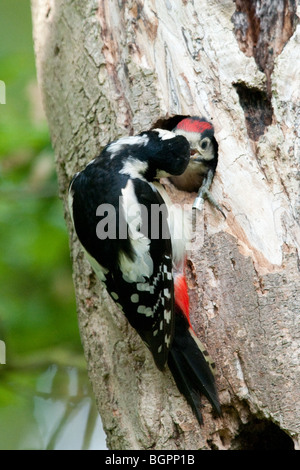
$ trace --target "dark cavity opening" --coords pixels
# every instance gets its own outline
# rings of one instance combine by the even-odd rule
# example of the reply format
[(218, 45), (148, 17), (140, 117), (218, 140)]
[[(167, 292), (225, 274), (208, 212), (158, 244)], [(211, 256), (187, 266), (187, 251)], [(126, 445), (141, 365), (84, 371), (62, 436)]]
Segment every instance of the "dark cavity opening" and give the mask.
[(246, 125), (249, 137), (256, 142), (262, 134), (263, 135), (266, 127), (272, 123), (273, 110), (271, 102), (266, 92), (254, 88), (253, 89), (242, 83), (237, 84), (233, 84), (238, 94), (240, 103), (243, 109), (245, 116)]
[(266, 0), (262, 1), (254, 0), (234, 0), (236, 8), (236, 10), (231, 19), (234, 26), (234, 32), (240, 48), (247, 56), (253, 56), (260, 70), (264, 72), (266, 76), (267, 94), (271, 96), (271, 77), (274, 67), (274, 62), (277, 56), (281, 53), (283, 48), (293, 34), (299, 21), (297, 14), (297, 0)]
[(294, 450), (294, 444), (292, 439), (281, 429), (275, 424), (266, 420), (256, 419), (242, 426), (241, 426), (239, 434), (233, 441), (231, 446), (231, 450)]
[(172, 131), (181, 120), (188, 117), (192, 117), (189, 115), (177, 115), (167, 119), (160, 119), (153, 125), (152, 129), (158, 128), (167, 130)]

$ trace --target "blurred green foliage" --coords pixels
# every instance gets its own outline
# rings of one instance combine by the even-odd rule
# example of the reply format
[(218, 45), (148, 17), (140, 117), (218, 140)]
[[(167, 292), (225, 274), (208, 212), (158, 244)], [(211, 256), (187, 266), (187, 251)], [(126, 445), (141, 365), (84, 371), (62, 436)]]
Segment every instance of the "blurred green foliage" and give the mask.
[(54, 157), (50, 142), (46, 120), (43, 115), (41, 101), (37, 86), (33, 47), (30, 4), (30, 0), (0, 0), (0, 80), (4, 81), (6, 86), (6, 104), (0, 105), (0, 297), (0, 338), (5, 340), (7, 347), (7, 366), (13, 360), (37, 351), (65, 345), (69, 348), (81, 349), (77, 324), (68, 239), (64, 221), (62, 205), (57, 195), (57, 184), (54, 163)]
[[(37, 84), (33, 49), (30, 0), (0, 0), (0, 79), (6, 84), (6, 104), (0, 104), (0, 339), (6, 342), (6, 365), (0, 365), (0, 449), (50, 449), (67, 448), (72, 449), (105, 447), (103, 432), (88, 383), (78, 329), (67, 231), (64, 220), (62, 204), (58, 197), (54, 158)], [(48, 384), (46, 388), (44, 377), (48, 377)]]
[(6, 343), (6, 364), (0, 366), (0, 450), (37, 449), (94, 449), (105, 448), (105, 437), (89, 385), (78, 329), (68, 238), (64, 220), (62, 204), (58, 197), (58, 188), (54, 163), (54, 157), (37, 83), (33, 48), (30, 0), (0, 0), (0, 80), (6, 84), (6, 104), (0, 104), (0, 339)]

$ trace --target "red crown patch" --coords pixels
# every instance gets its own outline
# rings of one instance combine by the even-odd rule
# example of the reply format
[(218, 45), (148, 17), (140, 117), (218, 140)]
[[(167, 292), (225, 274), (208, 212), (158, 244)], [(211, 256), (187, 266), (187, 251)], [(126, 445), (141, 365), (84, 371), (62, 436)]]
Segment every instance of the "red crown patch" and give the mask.
[(212, 129), (213, 128), (212, 124), (206, 121), (202, 121), (191, 118), (187, 118), (182, 120), (182, 121), (178, 123), (177, 128), (185, 131), (188, 132), (202, 133), (206, 130)]

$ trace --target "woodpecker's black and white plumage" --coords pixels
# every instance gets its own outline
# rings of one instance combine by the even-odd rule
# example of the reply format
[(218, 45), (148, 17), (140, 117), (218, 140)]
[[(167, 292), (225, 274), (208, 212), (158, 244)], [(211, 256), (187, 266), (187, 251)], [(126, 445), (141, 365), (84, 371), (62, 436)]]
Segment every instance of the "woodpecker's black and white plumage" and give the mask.
[(182, 135), (186, 137), (190, 144), (191, 150), (191, 156), (189, 164), (183, 174), (169, 177), (173, 184), (180, 190), (191, 192), (199, 192), (194, 204), (194, 208), (202, 209), (205, 198), (226, 217), (222, 209), (212, 196), (209, 190), (214, 176), (218, 161), (218, 145), (214, 135), (214, 129), (211, 123), (204, 118), (196, 117), (187, 117), (179, 122), (173, 131), (177, 135)]
[[(185, 242), (181, 239), (177, 241), (174, 235), (175, 228), (169, 217), (167, 196), (159, 181), (161, 176), (179, 175), (185, 171), (190, 159), (190, 147), (186, 138), (169, 131), (157, 129), (134, 136), (122, 138), (106, 146), (98, 158), (89, 163), (83, 171), (75, 175), (69, 187), (69, 206), (75, 230), (90, 262), (100, 280), (104, 283), (110, 295), (149, 348), (160, 371), (168, 363), (179, 389), (186, 397), (198, 419), (202, 423), (200, 394), (204, 394), (210, 400), (216, 411), (221, 413), (210, 362), (206, 358), (207, 354), (192, 329), (189, 319), (187, 287), (182, 269), (185, 258)], [(181, 269), (181, 273), (174, 274), (174, 267)]]

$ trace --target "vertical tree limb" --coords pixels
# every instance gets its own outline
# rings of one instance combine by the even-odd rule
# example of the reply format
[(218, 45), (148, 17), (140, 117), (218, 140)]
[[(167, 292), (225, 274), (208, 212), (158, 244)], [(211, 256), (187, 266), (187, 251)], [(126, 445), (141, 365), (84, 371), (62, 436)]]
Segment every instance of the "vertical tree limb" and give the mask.
[[(67, 208), (67, 188), (72, 175), (98, 154), (108, 141), (160, 125), (169, 127), (174, 116), (203, 115), (213, 122), (219, 147), (219, 163), (212, 189), (214, 196), (226, 208), (226, 221), (207, 205), (197, 221), (197, 229), (189, 260), (189, 281), (193, 325), (217, 364), (217, 382), (225, 417), (216, 420), (211, 417), (210, 406), (204, 401), (204, 426), (200, 429), (190, 410), (176, 388), (169, 372), (161, 373), (155, 367), (149, 353), (100, 285), (84, 257), (74, 234), (66, 211), (73, 260), (79, 324), (90, 377), (108, 439), (108, 447), (115, 449), (222, 449), (255, 447), (255, 436), (265, 436), (259, 441), (278, 446), (299, 445), (299, 375), (299, 300), (300, 296), (299, 257), (300, 234), (299, 225), (299, 107), (300, 73), (298, 12), (295, 0), (281, 1), (276, 12), (270, 0), (265, 0), (263, 10), (254, 2), (204, 0), (146, 1), (94, 0), (32, 0), (35, 45), (38, 74), (55, 153), (61, 194)], [(177, 191), (169, 186), (175, 202), (191, 203), (194, 196)]]

